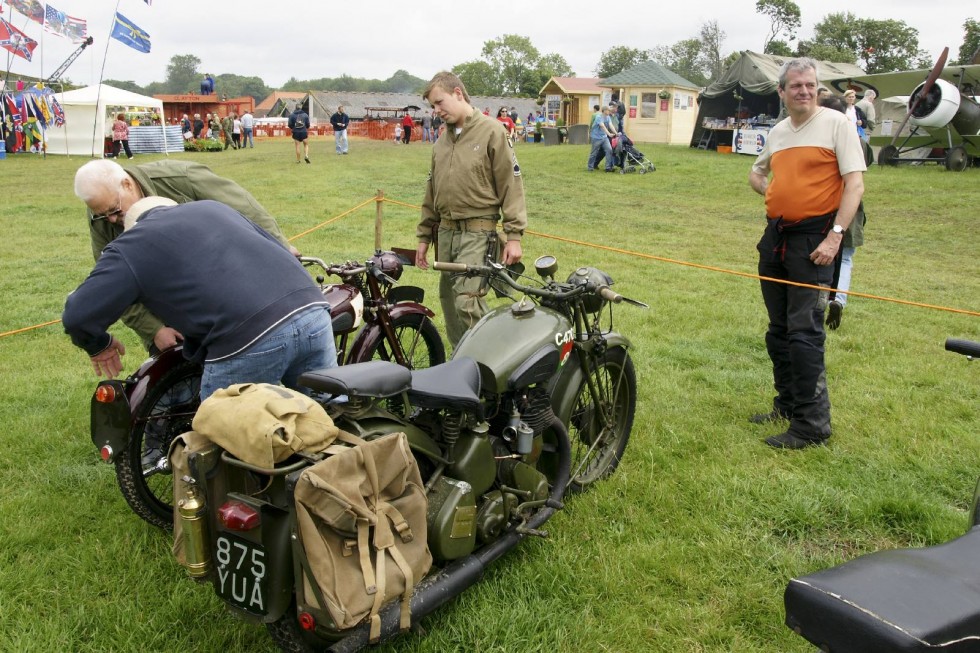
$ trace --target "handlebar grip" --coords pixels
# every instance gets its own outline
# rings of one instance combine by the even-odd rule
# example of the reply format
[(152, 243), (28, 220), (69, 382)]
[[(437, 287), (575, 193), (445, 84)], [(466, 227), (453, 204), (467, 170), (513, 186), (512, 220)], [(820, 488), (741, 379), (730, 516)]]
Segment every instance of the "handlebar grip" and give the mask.
[(441, 271), (456, 272), (466, 272), (469, 267), (465, 264), (461, 263), (438, 261), (433, 261), (433, 268)]
[(960, 339), (956, 339), (948, 338), (945, 343), (945, 350), (976, 358), (980, 358), (980, 343), (968, 340)]
[(604, 299), (611, 302), (615, 303), (619, 303), (624, 299), (621, 295), (613, 291), (607, 286), (601, 286), (598, 290), (598, 294)]

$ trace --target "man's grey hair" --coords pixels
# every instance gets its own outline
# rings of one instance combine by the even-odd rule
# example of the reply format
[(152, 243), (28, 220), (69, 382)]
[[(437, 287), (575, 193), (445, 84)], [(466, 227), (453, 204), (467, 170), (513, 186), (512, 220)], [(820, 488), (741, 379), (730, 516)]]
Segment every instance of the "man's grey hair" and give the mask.
[(786, 80), (790, 71), (802, 72), (811, 68), (819, 79), (817, 66), (817, 62), (813, 59), (809, 57), (801, 57), (790, 60), (783, 64), (780, 70), (778, 81), (779, 88), (785, 90)]
[(98, 159), (89, 162), (80, 167), (76, 173), (74, 181), (74, 194), (86, 204), (92, 199), (107, 189), (112, 190), (121, 189), (123, 183), (128, 177), (126, 171), (115, 161), (104, 159)]
[(874, 100), (877, 96), (877, 92), (872, 89), (866, 89), (863, 95), (863, 98), (869, 100), (869, 101)]

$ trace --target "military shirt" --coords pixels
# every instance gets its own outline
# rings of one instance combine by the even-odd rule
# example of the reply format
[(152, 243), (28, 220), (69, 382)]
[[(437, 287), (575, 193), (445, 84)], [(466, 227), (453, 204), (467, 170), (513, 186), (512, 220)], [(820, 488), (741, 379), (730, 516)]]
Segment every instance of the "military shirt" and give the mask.
[(433, 147), (430, 171), (422, 208), (422, 219), (418, 226), (416, 235), (421, 242), (431, 243), (433, 227), (441, 220), (455, 220), (502, 215), (503, 230), (507, 240), (520, 240), (528, 223), (521, 172), (512, 142), (502, 124), (474, 109), (472, 114), (465, 119), (462, 131), (458, 135), (454, 125), (448, 125), (446, 130)]

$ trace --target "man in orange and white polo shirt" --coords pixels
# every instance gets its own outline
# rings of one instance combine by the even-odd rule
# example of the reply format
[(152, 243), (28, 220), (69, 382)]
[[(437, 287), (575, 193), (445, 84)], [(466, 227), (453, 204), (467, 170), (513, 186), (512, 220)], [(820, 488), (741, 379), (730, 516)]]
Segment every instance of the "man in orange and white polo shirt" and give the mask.
[(772, 129), (762, 152), (756, 160), (749, 175), (750, 186), (765, 198), (768, 223), (759, 245), (759, 276), (816, 286), (820, 289), (763, 280), (760, 285), (770, 321), (765, 342), (772, 362), (776, 395), (771, 412), (755, 415), (749, 420), (759, 424), (789, 420), (787, 430), (764, 441), (775, 448), (799, 449), (824, 443), (831, 435), (830, 403), (826, 382), (823, 315), (833, 277), (834, 265), (844, 234), (854, 216), (863, 195), (863, 173), (866, 169), (858, 134), (842, 113), (818, 106), (816, 62), (806, 57), (788, 61), (780, 71), (778, 92), (789, 116)]

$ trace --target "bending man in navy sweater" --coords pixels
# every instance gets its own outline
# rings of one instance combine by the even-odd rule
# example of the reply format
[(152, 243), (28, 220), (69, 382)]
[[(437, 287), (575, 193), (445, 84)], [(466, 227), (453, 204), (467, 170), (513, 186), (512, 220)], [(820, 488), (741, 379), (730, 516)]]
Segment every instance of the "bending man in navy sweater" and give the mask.
[(202, 401), (216, 390), (235, 383), (252, 382), (280, 383), (295, 389), (298, 376), (304, 371), (337, 365), (328, 305), (314, 281), (292, 254), (272, 236), (223, 203), (205, 200), (178, 205), (166, 198), (149, 197), (136, 202), (126, 214), (124, 233), (107, 245), (90, 276), (68, 297), (62, 319), (65, 330), (75, 344), (89, 353), (96, 374), (112, 378), (122, 370), (120, 355), (126, 353), (123, 344), (106, 331), (132, 303), (140, 302), (183, 335), (185, 358), (205, 364), (200, 393)]

